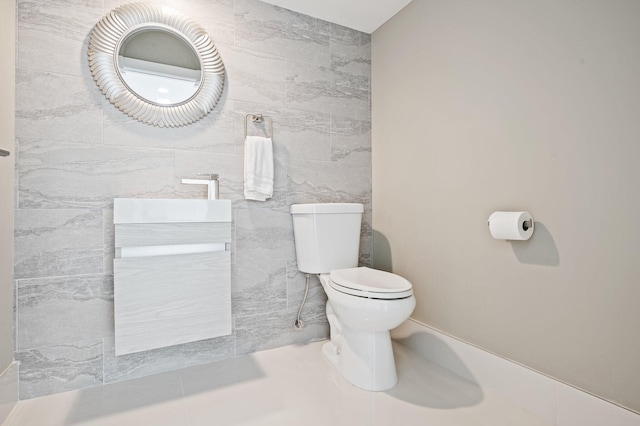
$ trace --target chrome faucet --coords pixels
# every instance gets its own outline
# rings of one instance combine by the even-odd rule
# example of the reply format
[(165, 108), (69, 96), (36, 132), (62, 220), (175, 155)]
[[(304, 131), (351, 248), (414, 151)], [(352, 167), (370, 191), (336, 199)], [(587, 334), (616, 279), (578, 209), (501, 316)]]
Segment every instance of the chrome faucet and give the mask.
[(198, 179), (182, 178), (181, 181), (182, 184), (207, 185), (208, 189), (208, 199), (213, 200), (219, 199), (219, 174), (212, 174), (198, 173), (198, 176), (206, 177), (206, 179)]

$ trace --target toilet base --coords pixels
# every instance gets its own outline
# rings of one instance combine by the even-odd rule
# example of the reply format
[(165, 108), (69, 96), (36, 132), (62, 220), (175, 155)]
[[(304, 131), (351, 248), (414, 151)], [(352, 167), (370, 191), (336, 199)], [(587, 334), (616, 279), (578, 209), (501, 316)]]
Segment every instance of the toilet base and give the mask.
[(390, 335), (389, 331), (379, 332), (371, 332), (355, 331), (343, 325), (336, 327), (335, 316), (331, 322), (331, 340), (323, 345), (322, 351), (324, 356), (349, 382), (362, 389), (370, 391), (384, 391), (393, 388), (397, 382), (397, 376)]

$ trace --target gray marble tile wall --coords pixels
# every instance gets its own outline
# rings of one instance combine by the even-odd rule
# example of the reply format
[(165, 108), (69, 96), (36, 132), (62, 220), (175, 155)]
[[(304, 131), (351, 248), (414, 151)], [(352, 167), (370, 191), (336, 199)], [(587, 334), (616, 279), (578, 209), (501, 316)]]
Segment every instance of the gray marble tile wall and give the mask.
[[(365, 204), (361, 257), (362, 264), (369, 264), (371, 245), (370, 35), (253, 0), (151, 0), (173, 7), (194, 18), (212, 34), (226, 66), (227, 80), (221, 101), (211, 114), (192, 126), (175, 129), (158, 129), (129, 119), (106, 101), (91, 78), (85, 56), (90, 29), (109, 10), (125, 2), (118, 0), (19, 0), (16, 93), (16, 133), (17, 143), (15, 231), (16, 357), (20, 362), (20, 395), (23, 399), (152, 374), (328, 336), (324, 307), (326, 299), (317, 279), (312, 277), (309, 299), (302, 316), (307, 327), (298, 332), (292, 325), (304, 292), (305, 276), (297, 271), (289, 205), (302, 202), (361, 202)], [(220, 195), (233, 201), (232, 287), (233, 335), (115, 358), (113, 341), (113, 245), (113, 197), (205, 197), (204, 189), (179, 184), (179, 178), (201, 172), (220, 173)], [(243, 120), (246, 113), (262, 113), (273, 117), (276, 172), (274, 198), (263, 203), (243, 200)], [(251, 134), (263, 134), (266, 129), (260, 125), (250, 126)]]

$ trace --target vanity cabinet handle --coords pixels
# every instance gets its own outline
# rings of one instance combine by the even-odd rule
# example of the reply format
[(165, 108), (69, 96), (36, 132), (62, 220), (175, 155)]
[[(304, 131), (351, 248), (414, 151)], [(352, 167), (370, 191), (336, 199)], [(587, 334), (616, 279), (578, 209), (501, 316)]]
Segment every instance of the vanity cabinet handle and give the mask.
[(2, 149), (0, 149), (0, 157), (6, 157), (10, 155), (10, 152), (6, 150)]

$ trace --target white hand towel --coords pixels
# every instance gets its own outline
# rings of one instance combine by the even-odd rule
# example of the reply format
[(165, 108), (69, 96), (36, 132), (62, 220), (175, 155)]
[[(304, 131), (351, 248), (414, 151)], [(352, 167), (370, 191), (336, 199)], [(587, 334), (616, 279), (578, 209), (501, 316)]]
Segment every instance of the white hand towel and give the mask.
[(252, 200), (265, 201), (273, 196), (274, 171), (272, 139), (268, 138), (255, 136), (247, 136), (245, 142), (244, 175), (244, 195), (246, 200)]

